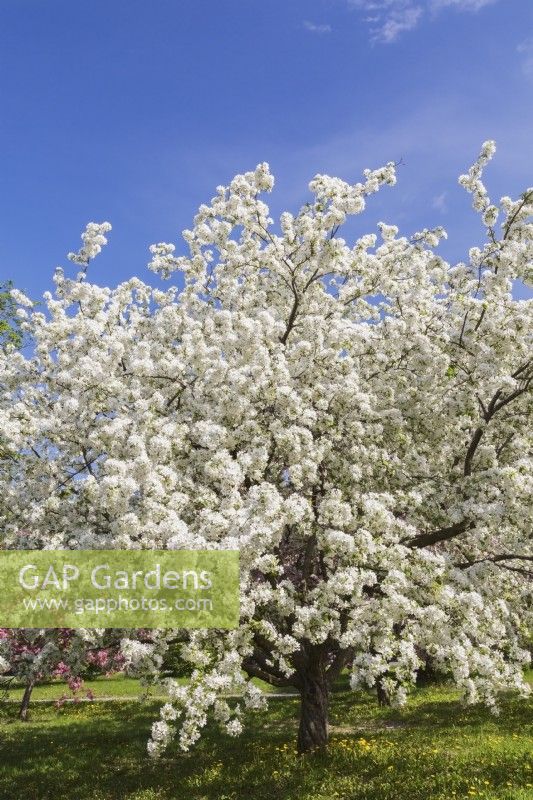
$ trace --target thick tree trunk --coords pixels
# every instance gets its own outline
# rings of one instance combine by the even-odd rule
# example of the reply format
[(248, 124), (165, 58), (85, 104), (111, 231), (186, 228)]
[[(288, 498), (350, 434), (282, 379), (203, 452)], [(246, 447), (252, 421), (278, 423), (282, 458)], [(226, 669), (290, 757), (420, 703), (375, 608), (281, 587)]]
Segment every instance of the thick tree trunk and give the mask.
[(34, 680), (29, 680), (26, 685), (25, 689), (19, 710), (19, 718), (23, 721), (27, 721), (28, 717), (30, 700), (34, 684)]
[(328, 722), (329, 688), (327, 679), (324, 669), (319, 664), (307, 670), (300, 678), (300, 683), (299, 687), (301, 700), (299, 729), (297, 747), (300, 754), (326, 747), (328, 739)]

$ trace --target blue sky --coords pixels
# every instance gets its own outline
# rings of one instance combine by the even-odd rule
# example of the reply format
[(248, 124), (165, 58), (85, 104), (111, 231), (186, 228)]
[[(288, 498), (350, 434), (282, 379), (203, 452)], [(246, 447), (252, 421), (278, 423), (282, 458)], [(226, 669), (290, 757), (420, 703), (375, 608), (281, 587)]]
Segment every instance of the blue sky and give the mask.
[(87, 221), (109, 220), (114, 226), (107, 249), (90, 267), (90, 279), (109, 286), (135, 274), (154, 282), (154, 276), (146, 270), (149, 243), (180, 240), (180, 230), (191, 225), (197, 205), (210, 199), (216, 186), (266, 159), (278, 179), (270, 204), (275, 215), (285, 208), (295, 211), (306, 198), (308, 180), (318, 171), (356, 181), (364, 168), (403, 158), (398, 185), (369, 200), (369, 211), (352, 226), (353, 232), (372, 231), (379, 220), (400, 225), (402, 234), (442, 223), (451, 235), (443, 253), (456, 261), (479, 239), (482, 230), (456, 177), (472, 163), (484, 138), (495, 138), (499, 149), (485, 176), (491, 196), (516, 195), (533, 184), (533, 1), (525, 0), (198, 0), (2, 0), (0, 7), (0, 147), (0, 279), (11, 278), (35, 299), (50, 287), (54, 266), (67, 266), (66, 253), (80, 246), (79, 236)]

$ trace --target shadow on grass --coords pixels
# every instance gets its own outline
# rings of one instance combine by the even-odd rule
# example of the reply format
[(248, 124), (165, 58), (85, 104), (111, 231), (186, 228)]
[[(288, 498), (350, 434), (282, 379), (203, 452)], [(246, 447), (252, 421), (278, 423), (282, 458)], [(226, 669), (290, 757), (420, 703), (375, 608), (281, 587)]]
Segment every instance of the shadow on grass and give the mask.
[(191, 753), (181, 754), (174, 747), (157, 763), (147, 758), (146, 747), (151, 724), (158, 714), (158, 704), (100, 704), (64, 707), (59, 713), (51, 707), (34, 707), (30, 724), (18, 723), (14, 709), (0, 709), (0, 800), (143, 800), (349, 800), (446, 800), (474, 796), (497, 800), (532, 800), (533, 771), (528, 770), (528, 754), (532, 743), (526, 729), (531, 719), (531, 710), (524, 701), (506, 699), (501, 717), (494, 719), (486, 709), (463, 709), (444, 688), (417, 692), (412, 707), (404, 711), (377, 708), (374, 697), (364, 694), (353, 695), (339, 690), (332, 698), (332, 721), (342, 727), (342, 734), (334, 733), (328, 751), (301, 759), (294, 752), (298, 702), (292, 699), (273, 700), (267, 711), (254, 714), (242, 736), (233, 740), (211, 726)]

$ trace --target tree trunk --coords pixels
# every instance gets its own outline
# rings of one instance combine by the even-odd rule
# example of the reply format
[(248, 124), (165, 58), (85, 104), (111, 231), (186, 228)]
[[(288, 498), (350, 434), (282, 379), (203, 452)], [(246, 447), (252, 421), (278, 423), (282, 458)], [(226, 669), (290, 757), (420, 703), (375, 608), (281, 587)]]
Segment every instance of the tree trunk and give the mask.
[(19, 710), (19, 719), (23, 721), (27, 721), (28, 717), (29, 708), (30, 700), (32, 692), (34, 686), (34, 682), (31, 678), (27, 683), (25, 689)]
[(328, 737), (328, 722), (329, 688), (325, 671), (321, 665), (316, 665), (315, 667), (306, 671), (300, 678), (300, 683), (299, 687), (301, 700), (298, 738), (297, 747), (300, 754), (323, 748), (327, 745)]
[(382, 680), (378, 678), (376, 684), (378, 703), (381, 706), (391, 706), (391, 700), (390, 695), (388, 691), (385, 687)]

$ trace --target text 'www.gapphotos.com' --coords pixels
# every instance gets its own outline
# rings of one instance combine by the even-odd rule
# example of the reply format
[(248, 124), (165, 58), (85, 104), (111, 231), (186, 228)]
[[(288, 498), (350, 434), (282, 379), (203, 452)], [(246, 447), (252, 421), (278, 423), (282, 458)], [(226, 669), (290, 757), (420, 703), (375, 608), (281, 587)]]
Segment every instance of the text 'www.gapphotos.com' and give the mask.
[(177, 597), (171, 602), (164, 598), (130, 598), (126, 597), (110, 598), (77, 598), (73, 599), (61, 598), (24, 598), (22, 602), (25, 610), (30, 611), (48, 610), (53, 611), (69, 611), (80, 615), (84, 613), (109, 614), (122, 611), (133, 612), (137, 611), (166, 612), (209, 612), (213, 610), (213, 600), (206, 598), (189, 598)]

